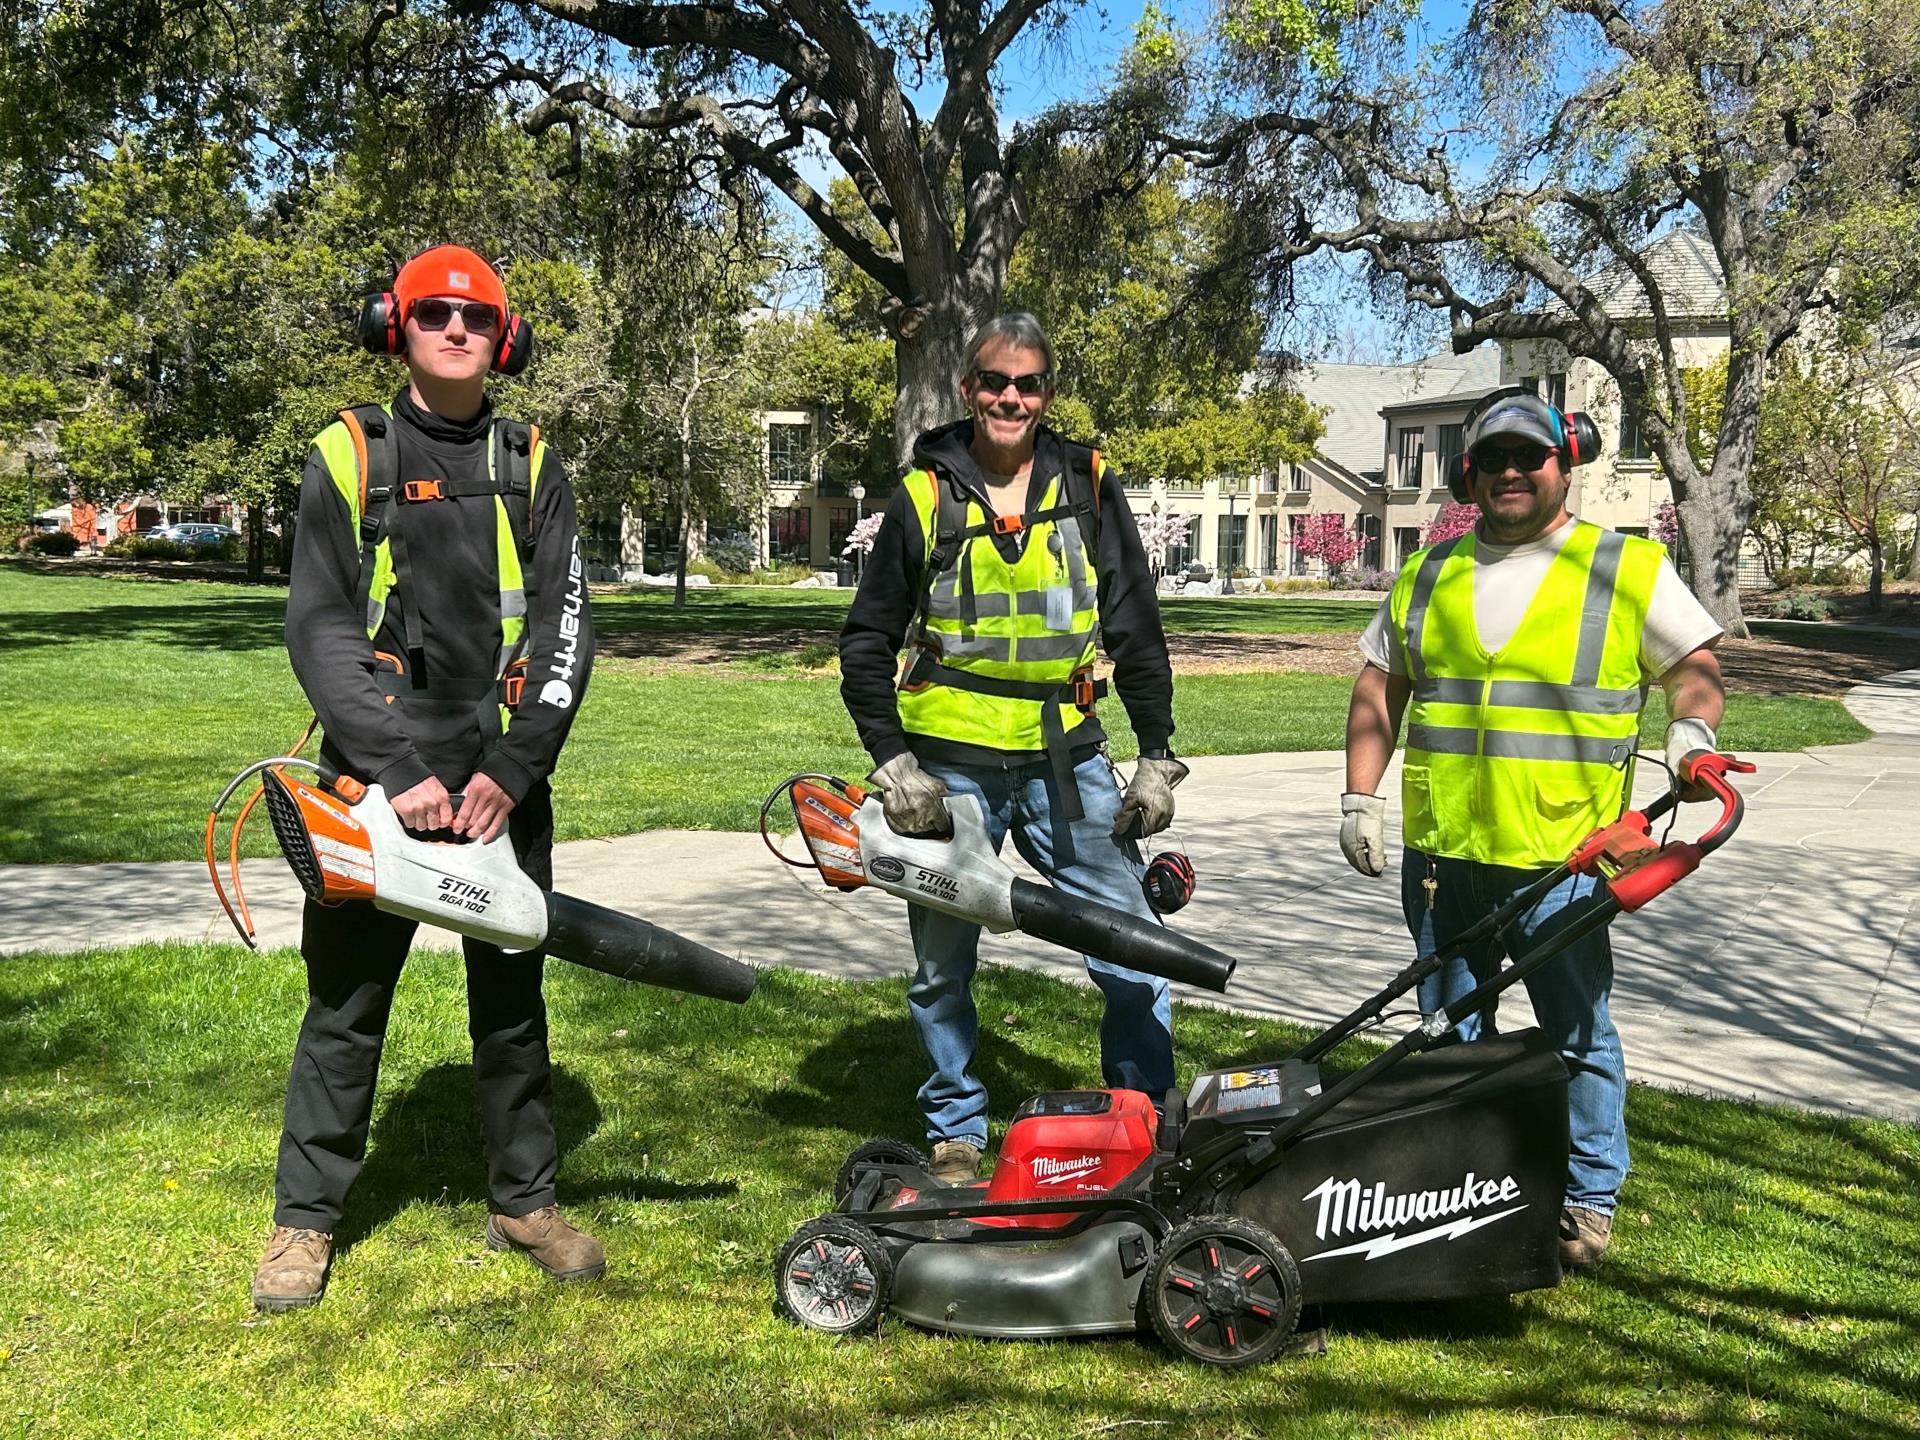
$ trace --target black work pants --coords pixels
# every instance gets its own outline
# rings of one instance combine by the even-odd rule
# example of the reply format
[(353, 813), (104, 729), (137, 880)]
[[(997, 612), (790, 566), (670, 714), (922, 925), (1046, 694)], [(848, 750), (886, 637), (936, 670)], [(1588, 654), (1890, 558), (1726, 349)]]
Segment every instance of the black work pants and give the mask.
[[(334, 1231), (365, 1155), (377, 1076), (393, 995), (418, 923), (355, 901), (327, 908), (308, 901), (303, 919), (302, 952), (308, 972), (309, 1002), (293, 1057), (276, 1172), (275, 1224)], [(470, 939), (464, 942), (470, 1032), (487, 1162), (490, 1204), (497, 1213), (516, 1217), (553, 1203), (557, 1162), (546, 1013), (541, 988), (544, 958), (539, 951), (515, 955)], [(510, 833), (522, 867), (543, 889), (551, 887), (551, 792), (543, 781), (510, 813)]]

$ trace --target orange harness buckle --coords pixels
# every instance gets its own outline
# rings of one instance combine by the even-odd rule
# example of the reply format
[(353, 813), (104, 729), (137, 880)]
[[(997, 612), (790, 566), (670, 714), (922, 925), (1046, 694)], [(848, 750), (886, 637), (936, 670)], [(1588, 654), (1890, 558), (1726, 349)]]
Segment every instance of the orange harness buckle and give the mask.
[(442, 482), (436, 478), (426, 480), (410, 480), (405, 482), (403, 488), (404, 499), (410, 503), (416, 503), (446, 499), (442, 489)]
[(999, 536), (1004, 536), (1018, 534), (1026, 528), (1024, 517), (1019, 515), (996, 515), (991, 522), (992, 533)]
[(1089, 672), (1074, 676), (1071, 682), (1073, 703), (1082, 713), (1090, 714), (1094, 711), (1097, 697), (1094, 678)]

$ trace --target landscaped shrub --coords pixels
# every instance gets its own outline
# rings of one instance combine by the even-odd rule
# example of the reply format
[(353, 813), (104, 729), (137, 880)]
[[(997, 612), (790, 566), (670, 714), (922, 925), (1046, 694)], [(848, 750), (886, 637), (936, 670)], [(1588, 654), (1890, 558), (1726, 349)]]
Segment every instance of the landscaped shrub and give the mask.
[(106, 546), (104, 554), (114, 558), (145, 560), (189, 560), (197, 558), (198, 552), (193, 548), (179, 542), (161, 538), (130, 535), (121, 535)]
[(1260, 582), (1263, 592), (1280, 594), (1325, 591), (1331, 588), (1330, 582), (1324, 579), (1302, 578), (1273, 578), (1269, 577)]
[(1390, 591), (1396, 579), (1396, 572), (1388, 570), (1368, 569), (1351, 574), (1348, 581), (1348, 588), (1378, 591)]
[(31, 553), (60, 557), (70, 557), (75, 554), (79, 546), (78, 538), (68, 530), (44, 533), (36, 533), (27, 541), (27, 548)]
[(1773, 608), (1774, 617), (1807, 621), (1819, 621), (1828, 619), (1832, 613), (1832, 605), (1826, 597), (1810, 593), (1797, 593), (1777, 601)]
[(757, 557), (751, 544), (744, 539), (728, 538), (710, 543), (706, 548), (705, 556), (718, 570), (737, 575), (743, 575), (754, 570)]

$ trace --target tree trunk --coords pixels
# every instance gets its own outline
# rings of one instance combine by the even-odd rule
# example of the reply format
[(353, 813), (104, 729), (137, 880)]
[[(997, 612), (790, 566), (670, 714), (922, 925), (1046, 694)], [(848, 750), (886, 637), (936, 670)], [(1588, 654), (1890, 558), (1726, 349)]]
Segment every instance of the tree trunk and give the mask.
[(246, 525), (246, 571), (248, 584), (260, 584), (264, 578), (265, 560), (265, 513), (264, 506), (256, 504), (248, 507)]
[(1871, 613), (1878, 614), (1882, 609), (1884, 550), (1882, 539), (1877, 529), (1869, 533), (1867, 540), (1870, 566), (1868, 608)]
[(945, 295), (909, 333), (896, 336), (895, 463), (902, 472), (911, 467), (914, 443), (921, 434), (960, 418), (963, 411), (958, 389), (966, 348), (977, 329), (998, 312), (999, 285), (994, 283), (991, 294), (968, 297), (958, 285), (949, 286)]
[(1920, 581), (1920, 506), (1914, 512), (1914, 526), (1903, 579), (1911, 581)]
[(675, 592), (673, 604), (677, 610), (686, 606), (686, 583), (689, 549), (690, 509), (688, 488), (683, 480), (678, 497), (678, 533)]

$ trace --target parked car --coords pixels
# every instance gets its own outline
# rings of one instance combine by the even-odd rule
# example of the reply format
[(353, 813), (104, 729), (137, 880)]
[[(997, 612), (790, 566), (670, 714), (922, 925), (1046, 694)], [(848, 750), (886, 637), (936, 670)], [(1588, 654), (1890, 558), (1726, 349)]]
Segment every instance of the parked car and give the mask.
[(219, 524), (199, 522), (187, 522), (157, 528), (147, 533), (150, 537), (170, 540), (183, 544), (199, 547), (213, 547), (237, 536), (238, 532), (231, 527)]

